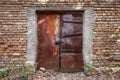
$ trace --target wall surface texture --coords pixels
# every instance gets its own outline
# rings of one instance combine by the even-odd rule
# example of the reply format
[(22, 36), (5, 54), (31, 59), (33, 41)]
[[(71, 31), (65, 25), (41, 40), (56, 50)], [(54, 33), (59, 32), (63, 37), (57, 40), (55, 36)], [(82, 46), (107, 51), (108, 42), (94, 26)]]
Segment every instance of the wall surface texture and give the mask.
[[(27, 48), (28, 45), (27, 44), (28, 42), (27, 35), (31, 33), (28, 30), (28, 23), (27, 12), (28, 8), (36, 7), (40, 8), (38, 7), (69, 7), (74, 8), (81, 7), (88, 7), (93, 8), (94, 13), (95, 17), (95, 20), (93, 24), (92, 33), (93, 37), (92, 48), (92, 57), (93, 65), (96, 67), (104, 67), (108, 66), (113, 67), (120, 67), (120, 0), (0, 0), (0, 67), (7, 65), (9, 65), (14, 66), (15, 64), (22, 63), (26, 62)], [(35, 45), (38, 44), (34, 42), (30, 44), (33, 44)], [(31, 55), (33, 54), (31, 51)], [(13, 62), (14, 64), (14, 65), (12, 64)]]

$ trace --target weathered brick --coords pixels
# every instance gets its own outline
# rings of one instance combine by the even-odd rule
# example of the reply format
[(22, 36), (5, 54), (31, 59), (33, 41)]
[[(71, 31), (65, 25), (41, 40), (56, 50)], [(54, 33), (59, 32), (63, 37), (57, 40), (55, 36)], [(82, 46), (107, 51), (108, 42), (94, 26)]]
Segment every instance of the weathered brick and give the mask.
[[(114, 67), (119, 65), (120, 67), (120, 63), (117, 61), (120, 61), (120, 19), (120, 0), (11, 0), (13, 1), (7, 0), (4, 0), (0, 1), (0, 55), (3, 55), (2, 59), (0, 56), (0, 60), (3, 61), (7, 58), (14, 61), (16, 60), (19, 64), (19, 60), (21, 60), (25, 61), (25, 57), (27, 53), (27, 31), (27, 22), (26, 9), (30, 6), (35, 6), (53, 7), (66, 6), (73, 7), (77, 6), (81, 7), (83, 6), (87, 7), (91, 7), (94, 9), (95, 17), (96, 18), (94, 23), (93, 30), (93, 48), (92, 46), (93, 54), (93, 65), (96, 66), (107, 66), (106, 63), (111, 66)], [(19, 58), (14, 55), (19, 55), (17, 54), (21, 55)], [(9, 57), (10, 55), (14, 57)], [(4, 63), (0, 63), (0, 65), (2, 64)], [(9, 64), (10, 65), (12, 62)], [(112, 60), (112, 64), (111, 62)]]

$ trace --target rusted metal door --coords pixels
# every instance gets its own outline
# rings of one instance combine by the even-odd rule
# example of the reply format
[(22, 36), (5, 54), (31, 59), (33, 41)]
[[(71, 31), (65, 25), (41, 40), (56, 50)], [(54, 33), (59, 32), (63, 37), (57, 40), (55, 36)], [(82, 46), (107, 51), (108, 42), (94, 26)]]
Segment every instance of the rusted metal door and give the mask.
[(63, 13), (51, 14), (38, 14), (38, 22), (37, 20), (38, 28), (38, 41), (37, 54), (38, 52), (37, 58), (38, 68), (42, 67), (48, 69), (59, 69), (61, 71), (66, 72), (83, 71), (83, 64), (82, 47), (83, 40), (82, 37), (82, 26), (83, 22), (82, 19), (82, 12), (61, 12)]
[(61, 66), (61, 71), (69, 72), (78, 71), (82, 71), (83, 69), (83, 63), (82, 48), (83, 39), (82, 36), (82, 23), (83, 25), (82, 17), (82, 13), (64, 13), (66, 14), (62, 14), (61, 17), (61, 22), (60, 20), (61, 25), (61, 29), (60, 34), (61, 32), (60, 36), (61, 40), (60, 51), (61, 64), (60, 68)]
[(55, 44), (55, 38), (58, 34), (59, 36), (58, 32), (58, 28), (59, 22), (58, 24), (59, 20), (58, 22), (59, 15), (55, 14), (38, 14), (38, 19), (37, 21), (38, 27), (37, 31), (38, 29), (37, 34), (38, 41), (37, 50), (37, 69), (41, 68), (50, 69), (58, 69), (59, 67), (59, 56), (58, 51), (59, 53), (58, 49), (59, 51), (59, 46)]

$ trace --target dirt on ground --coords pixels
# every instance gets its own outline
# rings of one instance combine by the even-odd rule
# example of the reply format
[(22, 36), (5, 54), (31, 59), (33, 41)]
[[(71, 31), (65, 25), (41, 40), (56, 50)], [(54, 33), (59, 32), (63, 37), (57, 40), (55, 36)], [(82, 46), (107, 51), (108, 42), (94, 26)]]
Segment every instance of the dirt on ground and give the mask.
[(31, 80), (120, 80), (120, 73), (118, 72), (115, 73), (110, 75), (108, 74), (103, 73), (101, 74), (96, 72), (95, 74), (87, 75), (83, 72), (71, 73), (66, 73), (51, 71), (39, 71), (41, 70), (38, 71), (33, 75), (28, 78)]
[(86, 72), (82, 72), (68, 73), (58, 72), (51, 70), (42, 70), (44, 69), (40, 70), (42, 69), (35, 71), (33, 71), (29, 68), (24, 67), (21, 67), (17, 68), (9, 70), (9, 74), (7, 75), (5, 70), (4, 75), (2, 78), (3, 72), (1, 75), (0, 80), (120, 80), (120, 69), (102, 69), (104, 70), (98, 69), (93, 70), (95, 71)]

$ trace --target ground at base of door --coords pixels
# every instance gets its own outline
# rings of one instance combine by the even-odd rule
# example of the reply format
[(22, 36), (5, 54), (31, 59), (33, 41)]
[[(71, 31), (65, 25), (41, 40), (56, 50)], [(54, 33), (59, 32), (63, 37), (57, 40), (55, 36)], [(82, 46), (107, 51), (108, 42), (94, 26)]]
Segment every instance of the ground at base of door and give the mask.
[(65, 73), (50, 71), (37, 71), (34, 75), (30, 76), (29, 79), (34, 80), (120, 80), (120, 71), (117, 72), (111, 75), (107, 75), (103, 73), (104, 74), (97, 74), (97, 73), (93, 75), (89, 76), (86, 76), (83, 72), (69, 73)]

